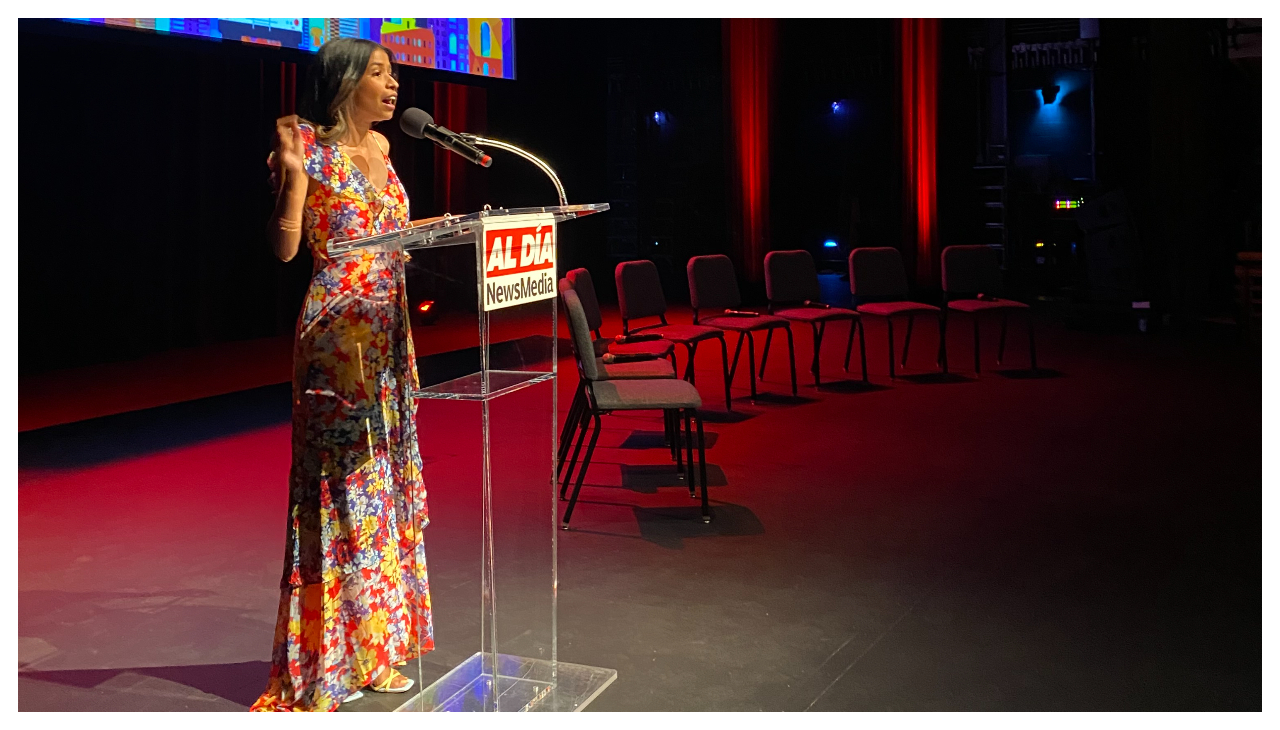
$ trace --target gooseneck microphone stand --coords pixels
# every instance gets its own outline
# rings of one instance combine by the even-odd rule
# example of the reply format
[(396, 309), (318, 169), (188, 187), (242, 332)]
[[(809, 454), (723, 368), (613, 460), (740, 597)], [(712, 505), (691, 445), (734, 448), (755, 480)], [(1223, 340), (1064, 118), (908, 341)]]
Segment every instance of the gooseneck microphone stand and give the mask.
[(546, 174), (552, 181), (556, 189), (561, 207), (568, 205), (566, 195), (562, 184), (554, 170), (545, 162), (531, 153), (515, 145), (502, 141), (468, 133), (456, 133), (459, 138), (473, 145), (488, 147), (505, 150), (517, 155), (531, 162)]

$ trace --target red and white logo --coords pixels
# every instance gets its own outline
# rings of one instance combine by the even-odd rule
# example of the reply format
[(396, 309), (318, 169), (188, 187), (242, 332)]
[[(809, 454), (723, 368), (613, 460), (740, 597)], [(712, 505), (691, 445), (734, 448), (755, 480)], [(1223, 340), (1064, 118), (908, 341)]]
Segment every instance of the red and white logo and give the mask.
[(483, 310), (488, 311), (556, 297), (557, 292), (555, 283), (556, 263), (556, 228), (554, 215), (547, 213), (505, 217), (484, 222), (481, 232), (483, 244), (480, 252), (483, 276), (482, 285)]

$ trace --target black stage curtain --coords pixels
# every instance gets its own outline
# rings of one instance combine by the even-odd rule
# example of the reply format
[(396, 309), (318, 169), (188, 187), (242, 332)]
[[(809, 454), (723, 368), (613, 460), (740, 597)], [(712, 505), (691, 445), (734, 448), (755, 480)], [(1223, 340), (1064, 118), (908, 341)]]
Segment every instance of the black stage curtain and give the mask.
[[(300, 85), (311, 53), (86, 26), (50, 20), (21, 20), (19, 27), (19, 374), (138, 358), (165, 350), (291, 333), (312, 267), (306, 252), (286, 264), (273, 259), (263, 229), (272, 204), (265, 163), (277, 117), (292, 110), (288, 96), (292, 82)], [(605, 81), (600, 41), (585, 22), (520, 20), (517, 81), (465, 78), (469, 91), (459, 97), (457, 74), (402, 67), (400, 106), (435, 111), (435, 100), (468, 98), (487, 118), (477, 123), (494, 135), (528, 147), (558, 169), (573, 202), (604, 202)], [(481, 184), (449, 191), (454, 201), (510, 207), (555, 203), (551, 184), (528, 164), (499, 152)], [(392, 160), (409, 193), (414, 218), (438, 215), (435, 147), (403, 136), (395, 119), (378, 127), (392, 142)], [(561, 237), (562, 268), (602, 262), (604, 222), (587, 219), (566, 227)], [(455, 188), (477, 176), (469, 173), (452, 179)]]

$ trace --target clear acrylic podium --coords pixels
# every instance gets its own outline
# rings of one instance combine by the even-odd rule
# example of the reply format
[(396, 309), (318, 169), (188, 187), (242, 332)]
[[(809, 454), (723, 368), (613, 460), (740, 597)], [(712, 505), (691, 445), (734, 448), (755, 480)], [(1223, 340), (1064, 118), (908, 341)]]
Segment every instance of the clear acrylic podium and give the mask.
[[(414, 396), (422, 401), (478, 402), (480, 411), (481, 463), (465, 520), (479, 519), (479, 548), (473, 548), (474, 526), (442, 525), (434, 506), (429, 509), (435, 523), (426, 530), (456, 529), (464, 539), (446, 541), (450, 548), (434, 556), (427, 546), (434, 604), (437, 574), (446, 576), (441, 585), (455, 590), (455, 615), (448, 621), (434, 610), (435, 650), (417, 660), (417, 676), (422, 680), (409, 691), (398, 711), (576, 711), (583, 708), (617, 678), (616, 670), (559, 662), (557, 654), (557, 503), (555, 460), (557, 432), (556, 391), (557, 364), (556, 229), (558, 223), (609, 209), (607, 203), (534, 208), (486, 210), (373, 237), (329, 243), (330, 254), (410, 250), (469, 245), (476, 253), (479, 368), (471, 372), (438, 374), (420, 380)], [(478, 585), (480, 604), (478, 624), (466, 606)], [(494, 410), (520, 398), (515, 421)], [(458, 576), (437, 569), (453, 560)], [(429, 500), (432, 492), (431, 469), (424, 466)], [(432, 450), (423, 444), (424, 463)], [(466, 575), (475, 566), (479, 576)]]

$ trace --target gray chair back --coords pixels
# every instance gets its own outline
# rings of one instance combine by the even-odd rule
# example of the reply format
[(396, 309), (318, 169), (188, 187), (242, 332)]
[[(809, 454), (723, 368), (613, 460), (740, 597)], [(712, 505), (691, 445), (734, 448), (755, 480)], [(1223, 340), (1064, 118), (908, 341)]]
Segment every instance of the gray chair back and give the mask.
[(808, 300), (816, 301), (820, 300), (820, 287), (813, 258), (806, 250), (791, 250), (789, 251), (773, 251), (767, 254), (764, 260), (766, 291), (769, 302), (796, 302)]
[(941, 253), (941, 285), (944, 292), (951, 294), (999, 293), (1002, 287), (1002, 281), (998, 257), (994, 249), (984, 245), (947, 246)]
[(640, 260), (619, 263), (615, 269), (615, 276), (621, 317), (626, 320), (665, 315), (666, 305), (657, 268), (652, 261)]
[(586, 379), (594, 381), (600, 379), (601, 375), (597, 366), (591, 334), (587, 326), (586, 316), (578, 296), (571, 285), (561, 291), (562, 300), (568, 314), (569, 326), (573, 344), (574, 353), (583, 375)]
[(603, 320), (592, 278), (588, 270), (584, 268), (579, 268), (567, 272), (566, 277), (577, 295), (583, 308), (589, 330), (596, 331), (602, 327)]
[(741, 298), (732, 261), (726, 255), (703, 255), (690, 258), (687, 264), (687, 274), (692, 307), (696, 309), (716, 309), (737, 308), (741, 303)]
[(851, 293), (858, 297), (906, 297), (910, 291), (901, 253), (894, 247), (867, 247), (854, 249), (849, 255), (848, 262), (850, 289)]
[(572, 285), (567, 278), (562, 278), (558, 280), (557, 285), (558, 292), (560, 296), (560, 302), (561, 308), (567, 320), (568, 313), (564, 305), (564, 298), (563, 296), (566, 291), (574, 291)]

